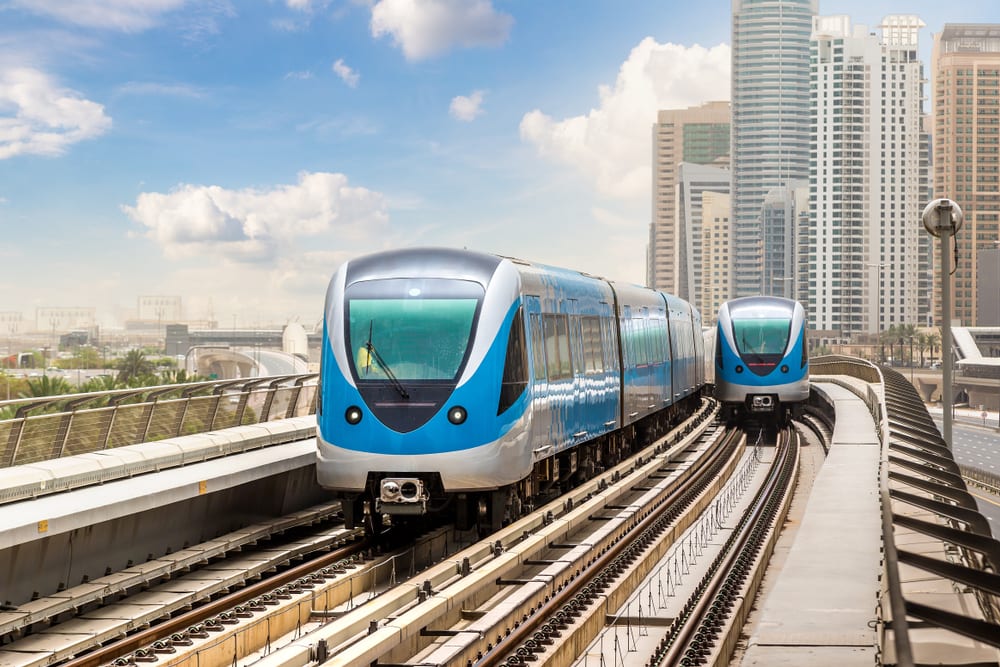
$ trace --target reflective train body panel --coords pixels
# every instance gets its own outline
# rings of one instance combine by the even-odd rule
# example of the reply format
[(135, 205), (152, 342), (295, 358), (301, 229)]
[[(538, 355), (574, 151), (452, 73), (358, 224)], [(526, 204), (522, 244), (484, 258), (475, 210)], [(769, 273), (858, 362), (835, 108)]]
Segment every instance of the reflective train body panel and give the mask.
[(772, 416), (782, 420), (788, 409), (796, 411), (809, 397), (809, 374), (805, 314), (803, 307), (797, 301), (776, 297), (758, 296), (734, 299), (723, 304), (719, 311), (715, 337), (714, 371), (715, 377), (715, 394), (727, 416), (746, 413)]
[(582, 273), (463, 250), (427, 248), (379, 253), (346, 262), (333, 277), (326, 297), (317, 425), (317, 474), (320, 485), (387, 514), (423, 514), (455, 495), (502, 489), (524, 481), (541, 462), (599, 438), (700, 393), (704, 380), (701, 316), (686, 302), (645, 288), (611, 282)]

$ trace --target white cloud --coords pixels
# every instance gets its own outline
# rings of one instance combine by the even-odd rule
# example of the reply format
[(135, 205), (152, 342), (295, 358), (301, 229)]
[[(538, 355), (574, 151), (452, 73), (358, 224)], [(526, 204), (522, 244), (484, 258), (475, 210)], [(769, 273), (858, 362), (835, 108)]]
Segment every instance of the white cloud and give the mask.
[(272, 260), (300, 237), (312, 237), (334, 232), (338, 239), (359, 239), (386, 226), (388, 218), (383, 195), (365, 188), (349, 186), (347, 177), (342, 173), (300, 173), (297, 184), (276, 186), (265, 190), (257, 189), (229, 190), (221, 187), (183, 184), (168, 193), (141, 193), (135, 206), (122, 206), (123, 211), (133, 220), (146, 228), (144, 235), (158, 243), (170, 259), (205, 255), (241, 262)]
[(58, 87), (44, 72), (29, 68), (15, 68), (0, 71), (0, 160), (23, 154), (55, 156), (64, 153), (68, 146), (77, 142), (96, 137), (108, 131), (113, 123), (106, 114), (102, 105), (82, 98), (74, 91)]
[(74, 0), (70, 3), (66, 0), (8, 0), (7, 5), (17, 7), (38, 14), (50, 16), (64, 22), (93, 28), (112, 29), (133, 32), (141, 31), (154, 26), (160, 16), (183, 6), (188, 0)]
[(361, 76), (350, 67), (344, 63), (343, 59), (339, 59), (332, 64), (332, 69), (346, 84), (352, 88), (355, 88), (358, 84)]
[(293, 71), (286, 73), (284, 79), (305, 80), (309, 80), (315, 77), (311, 70), (303, 70), (301, 71)]
[(454, 118), (468, 122), (473, 120), (484, 112), (481, 107), (484, 96), (484, 92), (480, 90), (476, 90), (469, 96), (457, 96), (452, 99), (449, 111)]
[(586, 114), (557, 121), (537, 109), (524, 115), (520, 125), (521, 139), (535, 145), (541, 155), (556, 162), (574, 166), (603, 194), (625, 198), (650, 194), (650, 132), (658, 110), (689, 107), (708, 101), (729, 99), (730, 48), (725, 44), (708, 49), (697, 45), (689, 47), (673, 44), (660, 44), (648, 37), (635, 47), (621, 67), (613, 87), (603, 85), (599, 87), (600, 106)]
[(372, 8), (371, 31), (373, 36), (391, 35), (395, 44), (401, 47), (407, 60), (420, 60), (444, 53), (457, 44), (464, 47), (501, 45), (506, 39), (514, 20), (510, 15), (496, 12), (490, 0), (379, 0)]

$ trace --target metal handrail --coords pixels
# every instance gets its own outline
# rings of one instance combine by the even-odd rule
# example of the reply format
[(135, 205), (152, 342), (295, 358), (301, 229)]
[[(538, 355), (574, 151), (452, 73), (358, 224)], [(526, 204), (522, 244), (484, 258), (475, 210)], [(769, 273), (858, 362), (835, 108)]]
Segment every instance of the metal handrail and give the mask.
[(315, 413), (318, 374), (306, 374), (211, 381), (0, 401), (0, 410), (13, 408), (14, 417), (0, 421), (0, 467), (27, 464), (56, 458), (241, 425), (259, 423)]

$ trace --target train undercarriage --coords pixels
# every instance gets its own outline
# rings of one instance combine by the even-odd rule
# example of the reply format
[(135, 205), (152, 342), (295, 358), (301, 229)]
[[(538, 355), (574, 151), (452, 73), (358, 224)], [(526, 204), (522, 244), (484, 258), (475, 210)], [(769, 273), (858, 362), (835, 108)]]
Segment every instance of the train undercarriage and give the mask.
[(437, 474), (415, 476), (411, 473), (386, 471), (369, 473), (365, 492), (341, 497), (342, 509), (347, 528), (364, 526), (368, 535), (378, 535), (386, 524), (424, 526), (432, 521), (451, 520), (459, 530), (477, 530), (482, 537), (496, 531), (580, 484), (602, 473), (663, 436), (700, 406), (701, 394), (695, 394), (681, 402), (649, 416), (638, 422), (537, 462), (529, 476), (516, 483), (495, 489), (451, 492), (446, 491)]

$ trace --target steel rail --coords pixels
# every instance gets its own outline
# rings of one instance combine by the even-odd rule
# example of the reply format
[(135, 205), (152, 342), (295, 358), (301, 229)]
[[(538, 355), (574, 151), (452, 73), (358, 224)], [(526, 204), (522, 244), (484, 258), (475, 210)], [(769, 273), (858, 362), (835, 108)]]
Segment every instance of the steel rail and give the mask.
[[(541, 627), (552, 621), (560, 610), (595, 581), (622, 554), (637, 543), (643, 543), (641, 538), (648, 530), (655, 530), (658, 522), (663, 522), (666, 517), (662, 514), (650, 512), (628, 532), (632, 535), (641, 537), (631, 540), (622, 539), (596, 559), (587, 570), (590, 574), (578, 577), (558, 592), (534, 614), (519, 624), (476, 663), (476, 667), (494, 667), (498, 665), (524, 664), (523, 658), (516, 654), (532, 650), (524, 645), (535, 637)], [(668, 512), (677, 513), (687, 506), (702, 492), (705, 486), (733, 452), (740, 437), (735, 430), (718, 440), (709, 456), (705, 457), (700, 468), (691, 467), (685, 472), (686, 476), (662, 503), (669, 507)]]
[(229, 594), (208, 602), (194, 609), (129, 635), (119, 641), (107, 644), (83, 655), (62, 663), (61, 667), (99, 667), (133, 652), (180, 633), (213, 617), (266, 594), (273, 594), (275, 590), (307, 577), (314, 576), (324, 568), (362, 552), (371, 547), (367, 542), (361, 541), (307, 561)]
[[(779, 498), (784, 497), (789, 488), (790, 469), (794, 464), (798, 449), (794, 434), (785, 429), (778, 441), (778, 455), (769, 470), (766, 478), (743, 515), (737, 528), (730, 536), (685, 608), (690, 608), (688, 615), (680, 617), (674, 621), (680, 624), (675, 633), (660, 645), (667, 650), (650, 661), (649, 665), (678, 665), (701, 664), (701, 658), (710, 651), (706, 646), (693, 646), (705, 626), (710, 611), (716, 608), (723, 609), (722, 614), (728, 614), (731, 603), (717, 604), (726, 583), (744, 568), (737, 567), (737, 563), (750, 550), (756, 551), (766, 534), (773, 531), (771, 510)], [(709, 631), (706, 636), (715, 635)]]

